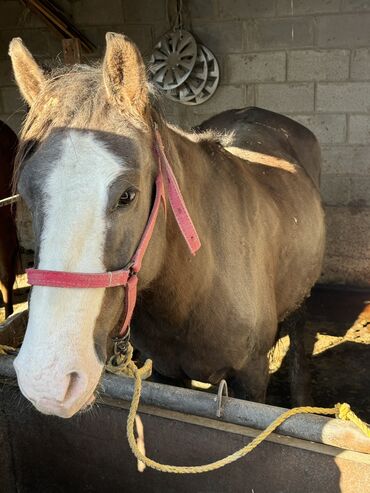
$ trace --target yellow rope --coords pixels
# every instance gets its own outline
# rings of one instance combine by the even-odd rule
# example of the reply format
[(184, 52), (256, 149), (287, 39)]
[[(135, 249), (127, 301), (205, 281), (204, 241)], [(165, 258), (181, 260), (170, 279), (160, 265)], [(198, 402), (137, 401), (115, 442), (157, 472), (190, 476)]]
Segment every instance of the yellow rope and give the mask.
[[(207, 472), (221, 468), (243, 457), (249, 453), (261, 443), (284, 422), (290, 417), (295, 415), (308, 413), (326, 415), (335, 415), (338, 419), (350, 421), (356, 425), (366, 436), (370, 438), (370, 429), (366, 423), (356, 416), (347, 403), (339, 403), (333, 408), (310, 407), (312, 406), (294, 408), (287, 411), (273, 421), (270, 425), (248, 444), (240, 449), (224, 458), (204, 465), (196, 466), (177, 466), (162, 464), (155, 461), (147, 457), (140, 449), (135, 438), (135, 422), (141, 394), (142, 386), (142, 380), (147, 378), (151, 375), (152, 369), (152, 360), (147, 360), (142, 368), (138, 368), (132, 359), (133, 350), (130, 344), (127, 354), (123, 356), (121, 361), (111, 359), (106, 367), (107, 370), (113, 373), (124, 374), (135, 378), (134, 392), (127, 422), (127, 435), (130, 448), (137, 459), (148, 467), (162, 472), (182, 474), (191, 474)], [(0, 354), (8, 354), (13, 352), (14, 348), (0, 345)]]
[(247, 445), (224, 458), (204, 465), (196, 466), (177, 466), (162, 464), (155, 461), (149, 458), (139, 450), (135, 437), (134, 431), (136, 414), (138, 409), (142, 386), (142, 379), (151, 375), (152, 364), (151, 360), (147, 360), (143, 367), (138, 369), (132, 361), (128, 362), (127, 366), (133, 374), (135, 381), (134, 392), (127, 422), (127, 435), (130, 447), (136, 458), (147, 466), (161, 472), (184, 474), (190, 474), (207, 472), (218, 469), (237, 460), (251, 452), (285, 421), (290, 417), (295, 415), (308, 413), (326, 415), (333, 415), (342, 420), (348, 420), (355, 424), (366, 436), (370, 438), (370, 428), (354, 414), (347, 403), (342, 404), (338, 403), (334, 408), (308, 407), (299, 407), (288, 410), (276, 419), (263, 431)]
[(12, 355), (16, 353), (17, 351), (18, 350), (13, 347), (1, 344), (0, 345), (0, 355)]
[(351, 409), (349, 403), (344, 403), (340, 404), (337, 404), (335, 410), (336, 408), (336, 417), (342, 420), (348, 420), (354, 424), (362, 431), (364, 435), (370, 438), (370, 430), (369, 426), (358, 417)]
[(132, 360), (133, 354), (133, 349), (132, 345), (128, 342), (128, 349), (126, 355), (114, 355), (110, 358), (108, 363), (106, 364), (105, 369), (109, 372), (115, 374), (123, 374), (130, 377), (134, 377), (134, 369), (136, 366)]

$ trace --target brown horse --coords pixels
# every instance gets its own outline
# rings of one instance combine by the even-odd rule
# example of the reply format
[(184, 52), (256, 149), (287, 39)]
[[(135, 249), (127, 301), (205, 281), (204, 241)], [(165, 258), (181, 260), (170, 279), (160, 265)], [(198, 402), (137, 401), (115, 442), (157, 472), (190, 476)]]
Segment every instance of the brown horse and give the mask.
[[(15, 281), (18, 250), (17, 234), (14, 213), (14, 206), (8, 205), (0, 208), (0, 290), (2, 295), (5, 308), (5, 316), (8, 317), (13, 311), (13, 285)], [(16, 134), (4, 122), (0, 121), (0, 200), (10, 196), (12, 191), (12, 180), (14, 165), (18, 142)]]
[[(214, 383), (225, 377), (240, 396), (263, 401), (268, 381), (267, 354), (276, 340), (278, 324), (300, 306), (320, 274), (324, 247), (324, 216), (317, 187), (306, 172), (293, 143), (296, 136), (308, 155), (317, 151), (317, 143), (311, 132), (290, 120), (284, 133), (292, 150), (279, 157), (270, 150), (280, 142), (265, 147), (261, 141), (260, 153), (248, 153), (232, 144), (229, 150), (223, 146), (228, 143), (211, 132), (186, 133), (166, 123), (154, 107), (143, 61), (135, 45), (122, 35), (108, 34), (106, 53), (101, 67), (78, 66), (45, 76), (19, 38), (12, 41), (10, 51), (16, 79), (30, 109), (22, 134), (17, 174), (19, 191), (32, 212), (36, 239), (36, 267), (44, 270), (95, 273), (117, 270), (128, 264), (140, 240), (152, 206), (155, 179), (158, 173), (158, 157), (153, 152), (154, 128), (158, 128), (169, 160), (202, 243), (202, 247), (194, 258), (189, 252), (170, 208), (160, 210), (139, 277), (139, 295), (133, 320), (132, 339), (136, 348), (153, 359), (156, 371), (166, 377), (194, 379)], [(91, 403), (112, 344), (108, 336), (116, 334), (122, 321), (124, 294), (122, 287), (101, 288), (58, 288), (38, 285), (32, 288), (29, 321), (24, 342), (15, 363), (19, 384), (23, 393), (41, 412), (68, 417)], [(277, 116), (271, 130), (273, 136), (277, 124), (283, 129), (287, 119)], [(320, 158), (315, 153), (315, 175), (319, 174)]]

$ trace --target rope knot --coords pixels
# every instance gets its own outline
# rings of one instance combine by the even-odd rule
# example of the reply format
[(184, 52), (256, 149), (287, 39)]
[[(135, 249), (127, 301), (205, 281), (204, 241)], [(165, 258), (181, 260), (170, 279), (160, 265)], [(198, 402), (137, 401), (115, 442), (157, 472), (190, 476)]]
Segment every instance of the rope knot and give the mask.
[(335, 405), (336, 413), (336, 417), (342, 420), (350, 420), (349, 413), (351, 413), (352, 412), (349, 404), (347, 403), (339, 403)]

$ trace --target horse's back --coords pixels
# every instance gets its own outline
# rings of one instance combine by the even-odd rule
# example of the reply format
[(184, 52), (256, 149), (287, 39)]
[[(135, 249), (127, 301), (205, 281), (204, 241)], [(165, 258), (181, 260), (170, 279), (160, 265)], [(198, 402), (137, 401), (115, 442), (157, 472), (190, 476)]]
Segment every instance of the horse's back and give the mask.
[[(314, 135), (302, 125), (282, 115), (258, 108), (248, 108), (240, 110), (230, 110), (215, 116), (198, 127), (200, 131), (214, 130), (218, 132), (230, 132), (226, 149), (231, 152), (227, 161), (227, 166), (234, 166), (233, 179), (230, 184), (236, 199), (233, 215), (237, 219), (233, 228), (248, 231), (253, 238), (255, 257), (249, 252), (245, 267), (249, 273), (254, 272), (254, 278), (249, 284), (254, 286), (253, 299), (261, 301), (268, 291), (275, 300), (277, 316), (280, 320), (299, 305), (307, 295), (320, 274), (324, 250), (325, 236), (324, 217), (319, 190), (321, 158), (319, 145)], [(227, 178), (226, 172), (223, 182), (225, 189)], [(227, 222), (231, 221), (228, 211)]]
[(318, 189), (320, 185), (321, 159), (320, 147), (317, 140), (313, 133), (301, 124), (283, 115), (255, 107), (249, 107), (241, 109), (232, 109), (218, 114), (200, 124), (196, 130), (200, 131), (213, 130), (221, 132), (231, 132), (231, 146), (237, 148), (271, 156), (300, 165), (306, 172)]

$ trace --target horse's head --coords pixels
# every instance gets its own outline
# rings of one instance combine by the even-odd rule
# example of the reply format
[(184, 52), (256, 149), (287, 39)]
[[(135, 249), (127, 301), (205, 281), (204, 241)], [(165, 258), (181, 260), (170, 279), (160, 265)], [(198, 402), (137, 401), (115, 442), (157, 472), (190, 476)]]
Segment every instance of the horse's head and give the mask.
[[(45, 75), (19, 39), (14, 39), (10, 46), (10, 54), (17, 83), (30, 108), (22, 133), (19, 154), (18, 188), (32, 214), (36, 241), (35, 267), (46, 270), (95, 273), (120, 269), (128, 263), (138, 244), (150, 213), (158, 164), (152, 151), (153, 139), (148, 85), (143, 61), (135, 45), (122, 35), (108, 34), (106, 53), (101, 67), (80, 66)], [(43, 413), (69, 417), (92, 402), (110, 347), (109, 336), (118, 331), (122, 321), (124, 291), (122, 287), (89, 289), (34, 286), (31, 291), (29, 320), (24, 342), (15, 363), (19, 385), (24, 395)], [(161, 213), (141, 272), (140, 281), (144, 287), (158, 273), (163, 257), (164, 217)]]

